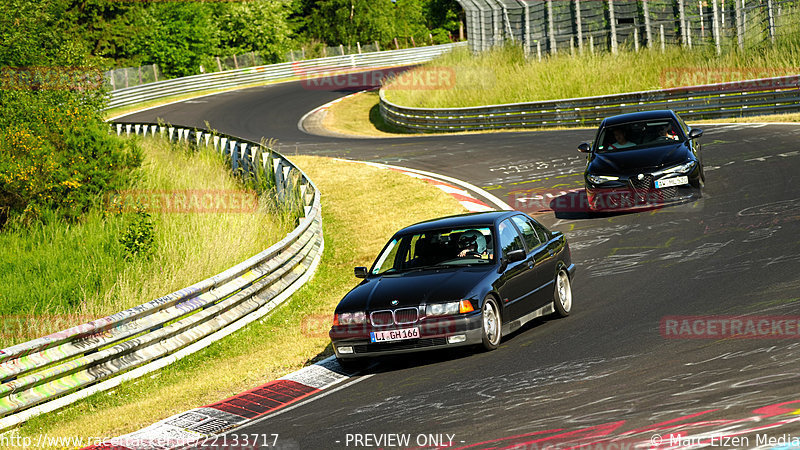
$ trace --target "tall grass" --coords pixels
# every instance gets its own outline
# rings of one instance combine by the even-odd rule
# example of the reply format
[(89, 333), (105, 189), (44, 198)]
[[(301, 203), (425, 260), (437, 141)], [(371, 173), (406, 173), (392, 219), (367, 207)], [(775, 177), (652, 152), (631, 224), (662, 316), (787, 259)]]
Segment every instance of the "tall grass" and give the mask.
[(735, 46), (727, 46), (721, 55), (716, 54), (713, 46), (697, 47), (691, 50), (679, 47), (667, 47), (663, 53), (658, 49), (622, 50), (616, 55), (606, 52), (591, 54), (587, 51), (582, 55), (559, 54), (545, 58), (540, 63), (535, 56), (526, 58), (520, 45), (510, 45), (475, 55), (465, 48), (449, 53), (414, 70), (422, 71), (445, 67), (454, 69), (455, 84), (444, 83), (435, 89), (402, 89), (403, 85), (389, 83), (386, 88), (387, 99), (401, 105), (415, 107), (462, 107), (573, 98), (676, 87), (676, 81), (680, 85), (690, 85), (706, 80), (710, 82), (731, 81), (788, 74), (786, 70), (800, 66), (800, 33), (786, 33), (773, 45), (766, 44), (741, 51)]
[[(153, 227), (152, 242), (146, 243), (152, 251), (130, 255), (119, 239), (136, 223), (137, 213), (95, 209), (76, 223), (59, 220), (45, 220), (41, 225), (12, 227), (0, 234), (0, 246), (3, 256), (0, 260), (0, 348), (58, 331), (67, 327), (126, 309), (182, 288), (215, 274), (257, 253), (283, 237), (295, 225), (292, 214), (275, 211), (270, 202), (262, 201), (258, 210), (246, 212), (182, 212), (150, 210), (147, 216)], [(211, 152), (195, 151), (157, 139), (143, 139), (144, 157), (142, 167), (136, 170), (130, 189), (140, 191), (160, 191), (211, 190), (219, 192), (240, 192), (245, 190), (225, 166), (221, 157)]]

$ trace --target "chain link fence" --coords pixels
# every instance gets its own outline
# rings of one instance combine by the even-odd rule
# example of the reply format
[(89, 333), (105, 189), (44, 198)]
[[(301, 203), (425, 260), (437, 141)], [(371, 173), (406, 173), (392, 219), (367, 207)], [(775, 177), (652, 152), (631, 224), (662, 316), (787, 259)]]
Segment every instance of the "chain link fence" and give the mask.
[(142, 66), (116, 69), (110, 70), (104, 73), (104, 78), (108, 86), (111, 90), (115, 90), (148, 83), (156, 82), (165, 78), (159, 68), (156, 64)]
[(474, 53), (508, 42), (520, 43), (527, 54), (543, 55), (564, 52), (577, 52), (605, 50), (616, 52), (621, 48), (638, 49), (642, 47), (664, 48), (668, 45), (695, 46), (714, 46), (719, 54), (723, 48), (734, 46), (745, 49), (795, 33), (800, 22), (800, 1), (796, 0), (458, 0), (465, 11), (470, 48)]

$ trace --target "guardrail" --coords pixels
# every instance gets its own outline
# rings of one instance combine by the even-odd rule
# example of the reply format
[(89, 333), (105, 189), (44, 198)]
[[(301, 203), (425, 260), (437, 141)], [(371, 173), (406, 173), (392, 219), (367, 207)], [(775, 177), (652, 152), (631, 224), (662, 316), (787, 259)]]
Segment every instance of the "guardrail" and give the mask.
[(266, 314), (283, 301), (313, 275), (321, 257), (323, 245), (320, 193), (304, 173), (287, 159), (255, 142), (205, 131), (152, 124), (115, 124), (117, 134), (150, 134), (212, 148), (225, 154), (235, 172), (243, 177), (267, 177), (275, 182), (278, 200), (284, 202), (301, 201), (304, 214), (298, 226), (283, 239), (257, 255), (217, 275), (165, 296), (122, 312), (37, 339), (0, 350), (0, 430), (8, 429), (36, 415), (49, 412), (97, 392), (112, 388), (123, 381), (141, 376), (201, 349)]
[(130, 105), (185, 93), (221, 89), (295, 78), (307, 78), (344, 71), (404, 65), (416, 64), (428, 61), (455, 48), (467, 45), (466, 41), (458, 43), (408, 49), (384, 51), (331, 57), (261, 66), (198, 75), (156, 82), (112, 91), (106, 109)]
[(698, 86), (559, 100), (444, 109), (434, 108), (417, 108), (401, 106), (388, 101), (384, 89), (380, 90), (380, 111), (385, 121), (405, 130), (419, 132), (458, 131), (546, 127), (563, 126), (596, 126), (603, 118), (614, 115), (645, 110), (672, 109), (688, 120), (727, 118), (800, 111), (800, 76), (778, 77)]

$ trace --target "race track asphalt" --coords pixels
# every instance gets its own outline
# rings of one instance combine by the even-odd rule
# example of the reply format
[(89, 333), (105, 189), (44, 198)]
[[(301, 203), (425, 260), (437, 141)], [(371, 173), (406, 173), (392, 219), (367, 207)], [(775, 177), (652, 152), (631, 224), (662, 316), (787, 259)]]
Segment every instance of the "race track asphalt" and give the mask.
[[(383, 359), (353, 380), (359, 381), (233, 432), (237, 434), (278, 434), (278, 448), (324, 449), (331, 448), (425, 447), (452, 443), (452, 448), (568, 448), (631, 448), (637, 441), (663, 448), (694, 443), (678, 436), (701, 436), (699, 443), (724, 448), (752, 448), (771, 439), (800, 439), (800, 147), (800, 125), (708, 125), (702, 140), (707, 182), (701, 201), (651, 211), (621, 214), (587, 214), (581, 200), (583, 158), (575, 145), (593, 138), (594, 130), (580, 130), (409, 137), (382, 139), (341, 139), (308, 135), (297, 128), (298, 120), (308, 111), (348, 92), (315, 90), (295, 82), (207, 96), (126, 116), (123, 122), (164, 120), (179, 126), (203, 126), (206, 122), (219, 131), (249, 139), (276, 138), (283, 154), (310, 154), (379, 162), (436, 172), (470, 182), (507, 201), (512, 207), (533, 213), (544, 224), (567, 234), (578, 271), (573, 283), (574, 312), (569, 318), (537, 320), (504, 339), (499, 349), (485, 354), (468, 351), (436, 352)], [(687, 323), (692, 337), (710, 334), (699, 328), (735, 318), (782, 333), (786, 338), (686, 338)], [(686, 322), (675, 316), (700, 316), (705, 320)], [(711, 436), (738, 436), (739, 442), (728, 438), (712, 441)], [(410, 441), (386, 441), (393, 434)]]

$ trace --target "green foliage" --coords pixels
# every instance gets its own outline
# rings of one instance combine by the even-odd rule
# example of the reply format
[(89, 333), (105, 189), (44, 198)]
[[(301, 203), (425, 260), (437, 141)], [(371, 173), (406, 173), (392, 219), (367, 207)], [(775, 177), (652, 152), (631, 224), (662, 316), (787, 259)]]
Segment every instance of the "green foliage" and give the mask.
[(84, 213), (107, 191), (121, 188), (126, 184), (129, 171), (140, 164), (141, 155), (137, 148), (112, 137), (98, 112), (104, 101), (99, 72), (90, 66), (84, 51), (72, 42), (66, 33), (67, 25), (66, 3), (59, 1), (35, 2), (28, 0), (11, 0), (0, 6), (0, 40), (9, 45), (0, 46), (0, 63), (3, 67), (3, 88), (0, 92), (0, 228), (9, 220), (27, 223), (50, 216), (46, 211), (57, 211), (56, 216), (72, 220)]
[(133, 216), (127, 228), (119, 239), (120, 244), (123, 246), (127, 258), (132, 258), (137, 256), (144, 257), (148, 257), (152, 255), (155, 249), (155, 235), (154, 224), (151, 215), (144, 211), (137, 211)]
[(146, 63), (157, 63), (164, 74), (170, 77), (178, 77), (196, 74), (205, 56), (216, 54), (219, 46), (219, 32), (210, 7), (204, 3), (186, 2), (171, 2), (163, 3), (158, 2), (149, 4), (145, 8), (134, 11), (136, 17), (134, 21), (139, 31), (133, 45), (133, 50), (146, 56)]
[[(377, 41), (386, 49), (397, 37), (403, 45), (430, 43), (431, 35), (436, 43), (449, 42), (457, 33), (463, 13), (456, 0), (294, 0), (272, 0), (217, 2), (86, 0), (5, 0), (0, 10), (6, 12), (0, 20), (3, 46), (0, 50), (0, 65), (8, 65), (1, 58), (23, 65), (53, 63), (51, 56), (58, 54), (62, 65), (84, 62), (103, 68), (158, 64), (164, 74), (172, 78), (199, 73), (200, 66), (214, 66), (213, 58), (253, 52), (259, 53), (268, 63), (282, 62), (289, 50), (315, 42), (324, 42), (326, 46), (365, 44)], [(39, 57), (26, 49), (38, 48), (47, 56)], [(22, 54), (31, 61), (20, 59)]]
[(333, 44), (355, 45), (356, 42), (369, 43), (376, 41), (380, 42), (384, 48), (393, 43), (394, 38), (409, 42), (412, 38), (417, 45), (428, 43), (432, 34), (436, 43), (451, 42), (451, 36), (457, 36), (460, 20), (463, 20), (463, 12), (456, 0), (355, 0), (294, 0), (293, 6), (294, 12), (289, 18), (289, 23), (299, 39), (307, 41), (322, 41)]
[(310, 34), (326, 42), (354, 45), (358, 42), (368, 42), (375, 40), (385, 43), (394, 38), (394, 19), (393, 10), (394, 6), (391, 0), (330, 0), (318, 3), (311, 14), (309, 28)]
[(285, 54), (291, 48), (289, 23), (287, 19), (290, 11), (283, 2), (271, 1), (265, 2), (252, 2), (221, 4), (219, 8), (220, 45), (227, 54), (241, 54), (253, 51), (257, 52), (269, 63), (281, 62)]

